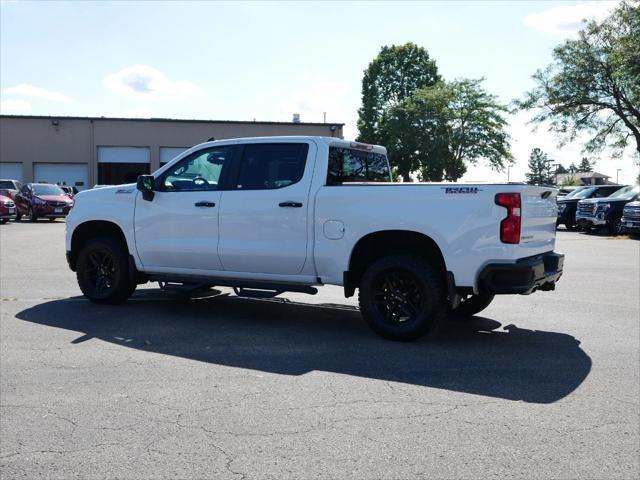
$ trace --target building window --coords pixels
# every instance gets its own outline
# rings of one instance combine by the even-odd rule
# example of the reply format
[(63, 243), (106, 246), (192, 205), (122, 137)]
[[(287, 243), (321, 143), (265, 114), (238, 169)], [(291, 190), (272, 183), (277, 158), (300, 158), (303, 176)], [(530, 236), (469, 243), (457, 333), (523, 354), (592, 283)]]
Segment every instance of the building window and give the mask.
[(148, 174), (150, 173), (149, 164), (141, 163), (98, 163), (98, 183), (102, 185), (115, 185), (127, 183), (135, 183), (139, 175)]

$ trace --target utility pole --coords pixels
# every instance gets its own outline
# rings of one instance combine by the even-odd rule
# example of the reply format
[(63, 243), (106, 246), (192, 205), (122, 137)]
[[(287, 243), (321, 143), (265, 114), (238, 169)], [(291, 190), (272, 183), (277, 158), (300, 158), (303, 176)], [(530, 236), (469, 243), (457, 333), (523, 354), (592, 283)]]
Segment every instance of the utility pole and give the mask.
[(621, 169), (617, 169), (616, 174), (616, 184), (619, 184), (619, 172), (623, 170)]
[(326, 112), (323, 112), (323, 123), (327, 124), (326, 123)]

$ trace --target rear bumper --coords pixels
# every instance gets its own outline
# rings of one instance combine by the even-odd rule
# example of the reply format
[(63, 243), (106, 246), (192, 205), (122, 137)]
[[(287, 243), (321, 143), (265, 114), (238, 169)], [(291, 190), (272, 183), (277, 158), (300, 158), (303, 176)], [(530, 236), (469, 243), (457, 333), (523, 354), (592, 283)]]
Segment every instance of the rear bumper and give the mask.
[(479, 287), (480, 291), (496, 294), (530, 294), (537, 290), (555, 290), (555, 284), (560, 278), (563, 272), (564, 254), (549, 252), (544, 254), (521, 259), (513, 264), (489, 264), (484, 267), (479, 276)]

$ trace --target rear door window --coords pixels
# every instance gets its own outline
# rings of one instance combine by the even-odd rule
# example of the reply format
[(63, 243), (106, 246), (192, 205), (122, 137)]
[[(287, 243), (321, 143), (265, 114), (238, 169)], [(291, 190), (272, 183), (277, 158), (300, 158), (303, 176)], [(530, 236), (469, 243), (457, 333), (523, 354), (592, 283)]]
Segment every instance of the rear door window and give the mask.
[(305, 143), (271, 143), (269, 144), (248, 144), (244, 146), (239, 168), (237, 188), (244, 190), (261, 190), (283, 188), (301, 181), (304, 172), (309, 145)]
[(391, 177), (386, 155), (374, 152), (340, 147), (329, 147), (329, 161), (327, 181), (327, 185), (339, 185), (349, 182), (391, 182)]

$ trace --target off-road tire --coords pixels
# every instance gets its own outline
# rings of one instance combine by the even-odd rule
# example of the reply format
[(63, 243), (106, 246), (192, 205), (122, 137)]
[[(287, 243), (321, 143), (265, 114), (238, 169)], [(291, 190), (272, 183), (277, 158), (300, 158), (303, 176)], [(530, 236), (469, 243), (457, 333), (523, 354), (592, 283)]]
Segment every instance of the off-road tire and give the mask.
[(121, 244), (111, 237), (99, 237), (89, 241), (80, 251), (76, 263), (76, 274), (79, 287), (87, 299), (94, 303), (101, 304), (117, 304), (125, 302), (131, 295), (136, 288), (130, 280), (128, 254)]
[[(417, 339), (425, 335), (434, 336), (443, 322), (447, 309), (446, 291), (442, 274), (424, 259), (414, 255), (391, 255), (378, 260), (367, 269), (362, 277), (359, 287), (359, 301), (360, 309), (364, 319), (371, 329), (383, 337), (391, 340), (408, 341)], [(407, 279), (413, 290), (419, 292), (412, 297), (411, 307), (415, 309), (416, 314), (409, 319), (396, 321), (388, 318), (394, 298), (389, 301), (381, 300), (381, 296), (386, 299), (389, 293), (381, 293), (381, 283), (392, 274), (398, 274)]]

